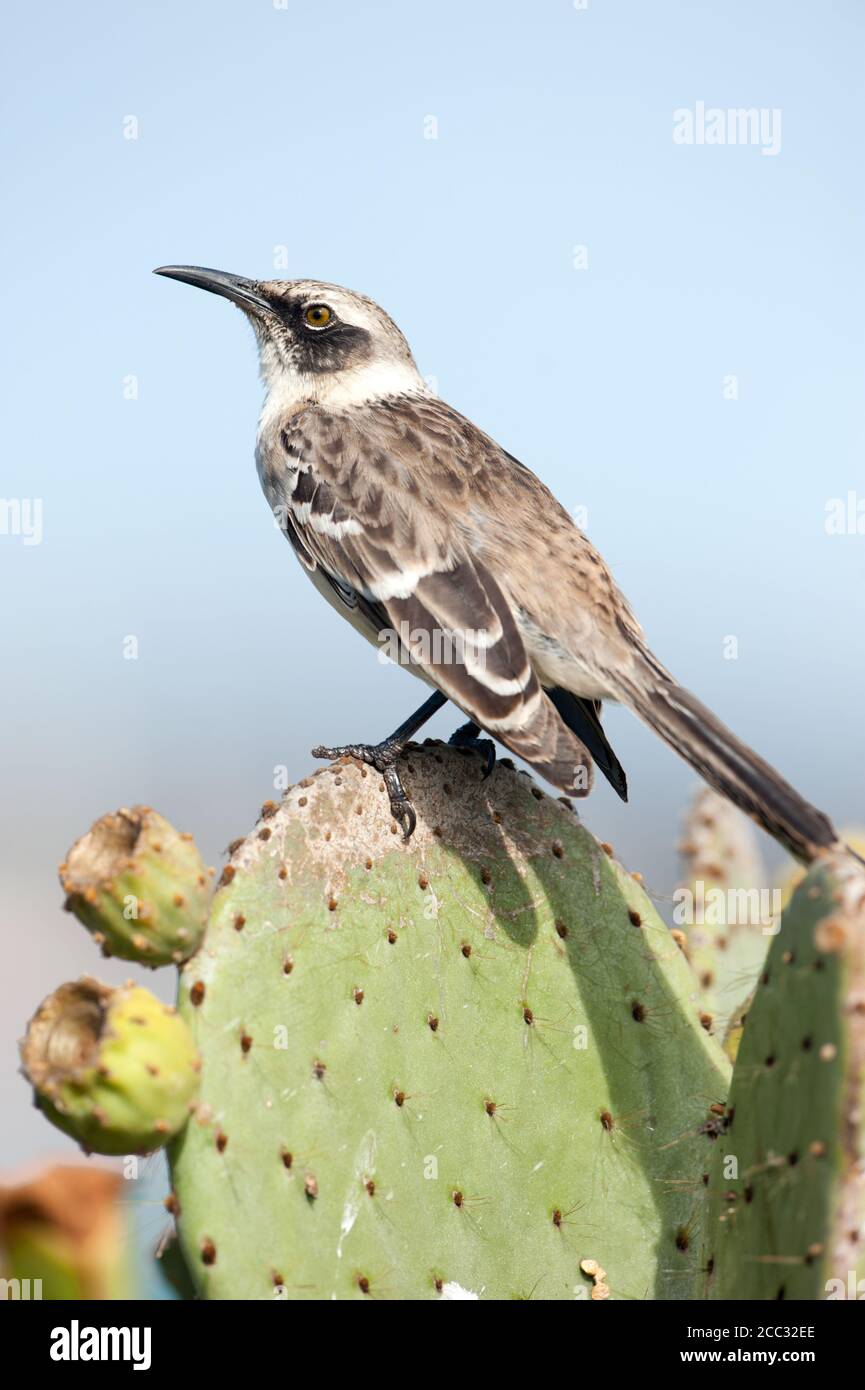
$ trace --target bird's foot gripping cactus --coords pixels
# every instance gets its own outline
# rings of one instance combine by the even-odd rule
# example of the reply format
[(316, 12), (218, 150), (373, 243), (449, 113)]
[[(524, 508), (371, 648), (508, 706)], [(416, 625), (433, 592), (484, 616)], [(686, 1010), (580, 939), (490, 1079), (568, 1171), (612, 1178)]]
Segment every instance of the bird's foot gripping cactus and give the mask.
[(294, 787), (235, 851), (218, 887), (203, 947), (181, 972), (180, 1008), (205, 1058), (202, 1108), (171, 1149), (173, 1176), (185, 1255), (206, 1297), (247, 1299), (356, 1297), (627, 1298), (692, 1296), (697, 1282), (703, 1182), (712, 1144), (706, 1121), (728, 1089), (727, 1061), (701, 1024), (694, 981), (680, 950), (642, 891), (564, 807), (502, 764), (485, 783), (478, 758), (432, 746), (411, 751), (404, 768), (420, 823), (408, 848), (383, 815), (379, 779), (354, 763), (337, 765)]

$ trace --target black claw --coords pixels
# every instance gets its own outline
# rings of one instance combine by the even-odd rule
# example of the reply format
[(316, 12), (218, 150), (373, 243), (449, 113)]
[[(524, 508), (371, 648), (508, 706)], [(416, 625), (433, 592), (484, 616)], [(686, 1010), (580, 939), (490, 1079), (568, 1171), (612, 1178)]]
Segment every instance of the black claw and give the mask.
[(395, 766), (391, 765), (382, 771), (389, 798), (391, 813), (394, 819), (403, 829), (403, 837), (406, 842), (410, 839), (416, 827), (416, 815), (412, 804), (406, 795), (397, 770)]
[(416, 814), (410, 801), (405, 799), (395, 802), (391, 801), (391, 812), (395, 820), (403, 828), (403, 839), (406, 844), (411, 838), (415, 830), (417, 822)]
[(372, 766), (378, 771), (383, 773), (394, 761), (394, 750), (386, 744), (375, 745), (356, 744), (331, 747), (319, 745), (311, 749), (311, 756), (333, 761), (343, 757), (353, 757)]
[(417, 819), (412, 803), (406, 795), (395, 764), (401, 750), (391, 739), (377, 745), (359, 744), (331, 747), (319, 745), (312, 749), (311, 756), (333, 761), (343, 757), (354, 757), (372, 767), (383, 777), (388, 795), (392, 818), (402, 827), (404, 842), (409, 841), (416, 827)]

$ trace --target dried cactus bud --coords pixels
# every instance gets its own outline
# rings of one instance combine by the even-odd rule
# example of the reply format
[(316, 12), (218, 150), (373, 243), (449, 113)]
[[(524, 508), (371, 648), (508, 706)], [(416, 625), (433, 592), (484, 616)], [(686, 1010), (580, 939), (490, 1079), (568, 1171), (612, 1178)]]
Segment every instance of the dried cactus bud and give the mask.
[(24, 1073), (33, 1085), (38, 1105), (56, 1126), (79, 1141), (86, 1150), (107, 1154), (148, 1153), (164, 1145), (185, 1123), (199, 1088), (200, 1062), (187, 1027), (173, 1009), (157, 1000), (149, 991), (130, 983), (115, 989), (88, 976), (62, 986), (43, 1001), (29, 1025), (21, 1050)]
[(205, 928), (210, 889), (208, 874), (191, 836), (179, 834), (166, 820), (147, 807), (137, 806), (105, 815), (73, 846), (60, 870), (61, 883), (67, 896), (66, 904), (95, 938), (106, 956), (116, 956), (153, 967), (187, 960), (198, 948)]
[(81, 1162), (75, 1165), (63, 1164), (41, 1169), (18, 1182), (0, 1183), (0, 1275), (9, 1280), (31, 1281), (40, 1291), (33, 1296), (54, 1300), (80, 1300), (127, 1299), (134, 1296), (127, 1219), (120, 1195), (125, 1182), (119, 1173)]

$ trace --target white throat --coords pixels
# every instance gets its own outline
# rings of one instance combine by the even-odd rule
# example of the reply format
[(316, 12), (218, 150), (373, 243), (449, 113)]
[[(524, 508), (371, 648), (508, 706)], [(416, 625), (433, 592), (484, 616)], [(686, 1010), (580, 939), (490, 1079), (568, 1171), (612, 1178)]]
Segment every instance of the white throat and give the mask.
[(299, 373), (286, 366), (269, 343), (261, 347), (260, 367), (266, 390), (266, 396), (259, 422), (259, 435), (264, 434), (280, 419), (310, 404), (316, 404), (337, 410), (400, 394), (430, 395), (430, 391), (413, 362), (390, 359), (375, 361), (337, 372), (309, 374)]

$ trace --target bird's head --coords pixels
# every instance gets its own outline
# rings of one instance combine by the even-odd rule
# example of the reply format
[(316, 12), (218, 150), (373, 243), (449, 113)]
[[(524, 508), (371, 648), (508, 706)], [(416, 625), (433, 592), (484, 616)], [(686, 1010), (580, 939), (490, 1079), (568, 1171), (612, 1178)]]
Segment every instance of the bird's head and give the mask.
[(257, 281), (203, 267), (164, 266), (154, 273), (179, 280), (226, 298), (239, 307), (252, 324), (258, 343), (262, 376), (268, 391), (268, 405), (279, 410), (294, 409), (306, 402), (318, 402), (334, 408), (425, 389), (405, 337), (386, 312), (366, 296), (338, 286), (310, 280), (284, 281)]

